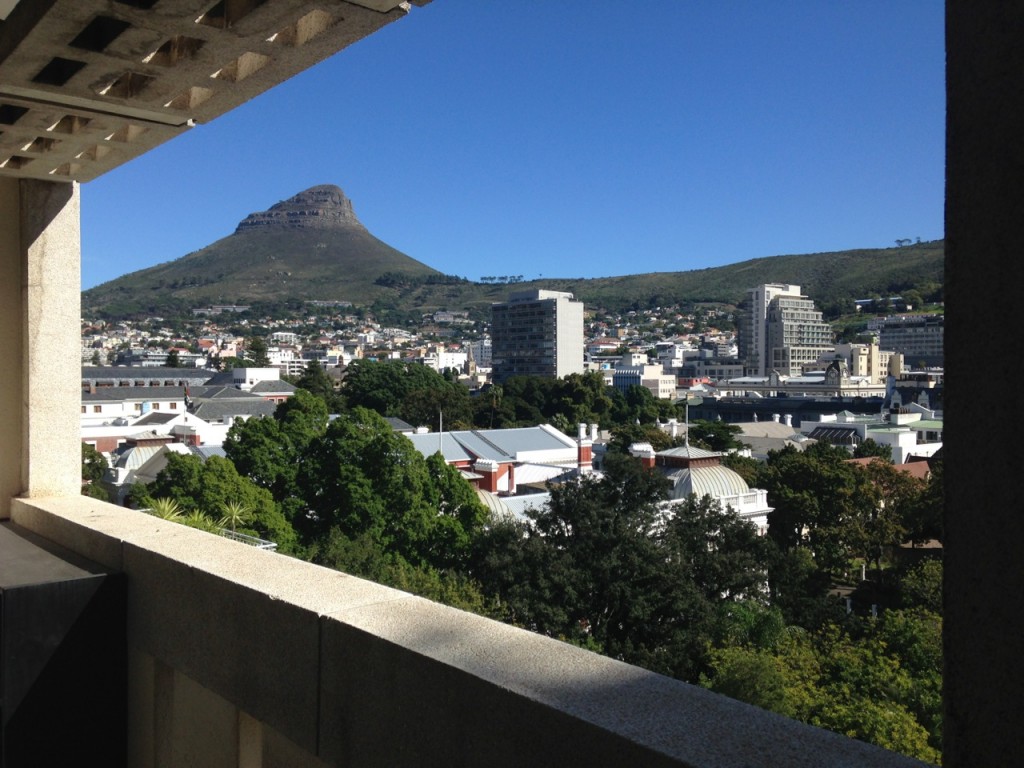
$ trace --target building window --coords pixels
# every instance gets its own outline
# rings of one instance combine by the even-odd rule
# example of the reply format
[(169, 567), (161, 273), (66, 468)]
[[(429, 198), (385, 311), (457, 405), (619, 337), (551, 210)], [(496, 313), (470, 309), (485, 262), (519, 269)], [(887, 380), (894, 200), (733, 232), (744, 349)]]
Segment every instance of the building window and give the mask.
[(177, 402), (170, 402), (169, 406), (171, 410), (176, 410), (178, 405)]
[(87, 412), (87, 409), (85, 405), (82, 405), (81, 408), (81, 413), (83, 413), (83, 414)]
[(102, 406), (98, 405), (94, 405), (96, 406), (93, 406), (93, 412), (96, 413), (101, 413), (102, 411)]

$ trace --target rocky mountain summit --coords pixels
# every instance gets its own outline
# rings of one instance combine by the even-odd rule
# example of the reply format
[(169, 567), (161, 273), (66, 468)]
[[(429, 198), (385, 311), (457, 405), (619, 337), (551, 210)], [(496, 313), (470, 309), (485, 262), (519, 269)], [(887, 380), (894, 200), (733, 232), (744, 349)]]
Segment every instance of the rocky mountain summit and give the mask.
[(235, 231), (236, 234), (258, 230), (300, 228), (322, 229), (339, 228), (355, 228), (366, 232), (365, 227), (356, 216), (351, 201), (340, 188), (334, 185), (319, 185), (306, 190), (284, 201), (277, 203), (268, 210), (251, 214), (239, 223)]
[(402, 284), (416, 284), (441, 273), (395, 249), (374, 236), (357, 218), (351, 201), (338, 186), (328, 184), (311, 187), (263, 211), (251, 214), (238, 223), (233, 233), (193, 253), (113, 280), (83, 293), (83, 310), (122, 316), (182, 313), (205, 304), (300, 303), (312, 300), (370, 304), (378, 300), (393, 300), (398, 291), (381, 280), (383, 275)]

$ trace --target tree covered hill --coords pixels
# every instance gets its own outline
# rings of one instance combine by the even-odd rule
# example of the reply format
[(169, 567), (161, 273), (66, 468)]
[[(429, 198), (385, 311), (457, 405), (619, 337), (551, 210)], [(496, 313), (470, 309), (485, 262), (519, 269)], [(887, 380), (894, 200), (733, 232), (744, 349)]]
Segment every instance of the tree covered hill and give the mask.
[[(184, 257), (118, 278), (83, 292), (83, 312), (114, 319), (160, 314), (171, 316), (187, 314), (191, 308), (212, 304), (256, 304), (296, 307), (309, 300), (342, 301), (374, 308), (380, 315), (466, 309), (484, 314), (492, 302), (504, 300), (511, 290), (537, 288), (570, 291), (590, 307), (613, 311), (702, 302), (737, 304), (754, 285), (772, 282), (797, 284), (820, 305), (841, 300), (887, 296), (915, 290), (930, 301), (942, 298), (944, 242), (902, 243), (898, 247), (759, 258), (725, 266), (677, 272), (646, 273), (604, 278), (552, 278), (523, 282), (517, 276), (474, 282), (445, 274), (398, 251), (372, 235), (356, 218), (350, 201), (338, 187), (327, 185), (310, 189), (242, 221), (233, 234)], [(623, 264), (643, 264), (642, 255), (623, 254)]]

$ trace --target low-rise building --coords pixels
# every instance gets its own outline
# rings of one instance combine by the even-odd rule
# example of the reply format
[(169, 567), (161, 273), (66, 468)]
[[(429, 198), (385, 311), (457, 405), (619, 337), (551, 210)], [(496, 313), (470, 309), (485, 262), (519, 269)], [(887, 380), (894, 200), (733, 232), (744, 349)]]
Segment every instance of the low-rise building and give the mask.
[(766, 535), (768, 526), (768, 515), (772, 510), (767, 501), (767, 491), (762, 489), (751, 489), (739, 474), (720, 463), (723, 454), (686, 445), (657, 452), (647, 443), (638, 443), (630, 446), (630, 453), (646, 467), (659, 470), (671, 484), (670, 500), (664, 509), (670, 513), (673, 506), (684, 503), (692, 497), (701, 498), (707, 495), (720, 503), (723, 508), (731, 508), (740, 519), (748, 522), (756, 528), (759, 535)]

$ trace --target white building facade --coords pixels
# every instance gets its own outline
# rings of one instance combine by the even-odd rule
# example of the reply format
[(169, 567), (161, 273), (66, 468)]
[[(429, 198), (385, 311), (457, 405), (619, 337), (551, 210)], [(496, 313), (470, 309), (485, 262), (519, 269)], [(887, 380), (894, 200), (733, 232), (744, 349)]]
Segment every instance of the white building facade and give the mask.
[(492, 364), (494, 381), (499, 384), (513, 375), (526, 375), (560, 378), (570, 374), (584, 372), (584, 304), (575, 300), (572, 293), (543, 290), (512, 292), (507, 302), (492, 304)]

